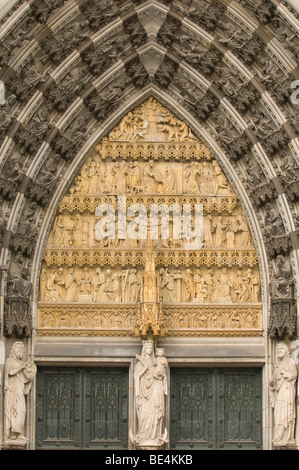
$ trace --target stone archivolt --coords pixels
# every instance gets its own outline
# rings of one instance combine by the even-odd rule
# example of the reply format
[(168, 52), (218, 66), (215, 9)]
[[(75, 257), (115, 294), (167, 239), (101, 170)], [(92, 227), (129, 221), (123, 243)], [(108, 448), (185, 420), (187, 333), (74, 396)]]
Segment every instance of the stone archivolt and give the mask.
[[(194, 137), (186, 125), (176, 119), (155, 100), (150, 99), (133, 112), (129, 113), (106, 139), (97, 145), (83, 166), (61, 203), (44, 254), (40, 285), (38, 333), (49, 335), (132, 335), (140, 307), (148, 305), (142, 299), (144, 271), (148, 262), (148, 242), (143, 239), (119, 239), (115, 237), (103, 239), (98, 236), (98, 225), (101, 217), (96, 214), (100, 204), (108, 204), (115, 212), (114, 228), (118, 228), (119, 196), (125, 197), (126, 211), (134, 204), (145, 206), (149, 222), (152, 204), (170, 206), (174, 204), (183, 212), (184, 204), (190, 204), (191, 210), (190, 224), (194, 224), (194, 211), (197, 204), (203, 204), (203, 245), (200, 250), (186, 251), (184, 237), (174, 238), (175, 215), (170, 212), (169, 223), (169, 238), (161, 236), (165, 219), (159, 217), (157, 224), (158, 238), (151, 241), (158, 285), (156, 309), (163, 312), (167, 334), (173, 336), (232, 335), (261, 335), (261, 305), (258, 260), (240, 204), (210, 151)], [(179, 151), (180, 163), (176, 160)]]
[[(32, 0), (28, 9), (20, 2), (10, 1), (7, 15), (0, 23), (0, 53), (1, 78), (5, 84), (6, 103), (0, 110), (0, 134), (4, 141), (1, 151), (1, 192), (3, 221), (0, 226), (1, 264), (8, 268), (14, 264), (15, 251), (24, 251), (24, 265), (34, 277), (31, 267), (36, 245), (47, 210), (55, 200), (54, 194), (74, 158), (93, 134), (108, 123), (116, 110), (129, 109), (133, 102), (151, 94), (164, 101), (174, 114), (179, 107), (182, 114), (192, 116), (208, 141), (220, 147), (230, 161), (247, 192), (258, 219), (262, 236), (260, 243), (265, 245), (269, 264), (281, 253), (293, 263), (295, 292), (298, 266), (298, 210), (296, 202), (298, 198), (298, 165), (296, 135), (298, 128), (297, 108), (290, 103), (291, 84), (296, 78), (298, 55), (298, 36), (297, 15), (287, 2), (220, 1), (193, 2), (182, 0), (108, 2), (100, 0), (89, 2), (46, 1)], [(262, 223), (264, 205), (268, 200), (275, 206), (276, 199), (279, 204), (274, 211), (283, 219), (285, 236), (270, 238)], [(33, 200), (40, 206), (31, 223), (36, 232), (31, 243), (15, 231)], [(285, 158), (281, 154), (290, 156), (295, 172), (286, 174)], [(178, 145), (192, 148), (194, 141), (189, 145), (184, 134)], [(252, 161), (260, 166), (260, 170), (250, 170)], [(127, 127), (131, 136), (135, 129), (132, 125)], [(169, 150), (174, 145), (168, 138)], [(104, 145), (115, 145), (111, 140)]]

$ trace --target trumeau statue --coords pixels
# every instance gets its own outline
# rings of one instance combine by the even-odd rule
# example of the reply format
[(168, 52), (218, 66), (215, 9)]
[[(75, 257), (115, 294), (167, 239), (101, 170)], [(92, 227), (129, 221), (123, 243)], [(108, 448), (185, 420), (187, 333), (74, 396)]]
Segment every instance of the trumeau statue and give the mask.
[(296, 394), (295, 385), (298, 374), (296, 365), (290, 357), (288, 347), (283, 343), (278, 343), (276, 348), (277, 358), (274, 373), (269, 383), (270, 387), (270, 395), (271, 405), (274, 409), (274, 434), (273, 447), (295, 446), (294, 431), (295, 433), (295, 400)]
[(144, 340), (141, 356), (136, 355), (137, 361), (134, 377), (135, 399), (138, 427), (135, 437), (131, 431), (130, 436), (132, 441), (137, 447), (144, 448), (160, 448), (168, 441), (167, 436), (167, 430), (165, 426), (165, 414), (167, 390), (167, 361), (164, 355), (164, 350), (160, 348), (156, 348), (156, 356), (155, 358), (154, 347), (152, 340)]
[(4, 394), (4, 406), (5, 414), (4, 418), (5, 438), (7, 442), (12, 441), (16, 443), (18, 441), (27, 441), (24, 432), (26, 413), (26, 404), (25, 397), (29, 392), (34, 378), (36, 374), (36, 365), (30, 361), (23, 362), (24, 350), (24, 343), (17, 341), (13, 345), (9, 356), (5, 365), (5, 372), (4, 385), (5, 389)]

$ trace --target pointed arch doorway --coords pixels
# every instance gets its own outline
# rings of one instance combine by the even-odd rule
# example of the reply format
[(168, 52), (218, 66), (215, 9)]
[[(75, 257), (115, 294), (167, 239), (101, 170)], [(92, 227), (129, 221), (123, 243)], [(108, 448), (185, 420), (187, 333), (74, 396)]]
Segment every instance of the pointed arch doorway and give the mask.
[[(158, 295), (156, 302), (159, 308), (160, 336), (157, 341), (163, 345), (171, 367), (170, 385), (176, 383), (174, 369), (182, 364), (192, 366), (189, 377), (196, 376), (196, 370), (209, 362), (219, 365), (261, 365), (263, 353), (263, 327), (258, 256), (239, 200), (210, 150), (195, 137), (187, 125), (175, 117), (155, 99), (150, 98), (132, 112), (128, 113), (111, 133), (94, 147), (59, 206), (44, 253), (41, 273), (37, 320), (37, 351), (41, 366), (65, 363), (72, 368), (81, 365), (79, 392), (80, 397), (90, 367), (106, 366), (107, 377), (114, 364), (120, 365), (131, 374), (134, 369), (134, 359), (140, 348), (139, 325), (142, 296), (142, 282), (147, 253), (148, 225), (142, 234), (142, 222), (150, 220), (150, 210), (153, 205), (158, 209), (154, 235), (151, 241), (158, 280)], [(195, 250), (186, 233), (195, 234), (195, 207), (202, 206), (203, 215), (202, 236), (203, 244)], [(133, 428), (136, 420), (133, 394), (128, 389), (128, 423)], [(184, 231), (183, 208), (190, 208), (189, 231)], [(39, 416), (46, 421), (45, 404), (42, 399), (39, 403)], [(49, 442), (49, 435), (41, 435), (39, 442)], [(181, 231), (177, 230), (177, 212), (180, 216)], [(81, 435), (86, 435), (86, 424), (82, 424)], [(234, 355), (232, 360), (227, 360), (226, 351)], [(207, 344), (200, 353), (197, 348), (200, 344)], [(219, 354), (212, 353), (214, 347), (221, 349)], [(80, 408), (88, 406), (80, 398)], [(165, 217), (161, 207), (169, 209)], [(210, 373), (213, 378), (217, 369), (213, 368)], [(132, 445), (125, 439), (121, 445)], [(245, 343), (245, 355), (240, 340)], [(254, 415), (255, 422), (262, 420)], [(40, 374), (48, 372), (40, 368)], [(37, 429), (48, 429), (46, 425)], [(224, 343), (226, 350), (221, 352)], [(260, 369), (255, 372), (260, 376)]]

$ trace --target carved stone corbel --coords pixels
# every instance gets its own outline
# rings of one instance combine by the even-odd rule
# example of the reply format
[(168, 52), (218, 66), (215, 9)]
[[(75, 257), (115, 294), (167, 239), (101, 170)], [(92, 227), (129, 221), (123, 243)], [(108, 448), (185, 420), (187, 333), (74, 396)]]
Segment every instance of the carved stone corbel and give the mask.
[(245, 133), (241, 136), (241, 137), (232, 142), (230, 146), (229, 147), (229, 152), (232, 159), (236, 161), (243, 157), (245, 155), (249, 153), (251, 146), (251, 144), (248, 138)]
[(127, 74), (131, 79), (133, 83), (136, 88), (139, 88), (145, 85), (145, 84), (149, 78), (149, 75), (143, 64), (140, 62), (139, 57), (138, 58), (134, 58), (133, 60), (126, 63), (125, 66)]
[(271, 90), (273, 95), (274, 95), (276, 100), (281, 106), (286, 104), (290, 99), (290, 83), (292, 83), (292, 77), (290, 76), (278, 84)]
[(245, 113), (259, 100), (261, 95), (259, 91), (252, 85), (251, 84), (247, 84), (246, 86), (242, 88), (240, 92), (233, 100), (235, 106), (239, 109), (241, 113)]
[(195, 117), (201, 121), (206, 121), (213, 112), (219, 105), (219, 101), (209, 90), (203, 97), (193, 104), (190, 101), (190, 99), (186, 100), (186, 98), (184, 95), (186, 106)]
[(11, 201), (15, 196), (17, 192), (18, 184), (3, 177), (0, 177), (0, 195), (2, 195), (3, 199), (9, 201)]
[(31, 201), (34, 201), (39, 205), (44, 208), (45, 208), (50, 201), (51, 195), (51, 191), (50, 191), (45, 187), (44, 186), (37, 183), (32, 183), (32, 185), (27, 188), (26, 195)]
[(292, 299), (288, 299), (283, 298), (279, 299), (271, 299), (270, 315), (270, 319), (268, 333), (272, 339), (282, 339), (289, 336), (289, 339), (294, 339), (296, 336), (296, 312), (295, 301)]
[(34, 154), (36, 153), (38, 149), (41, 144), (41, 140), (40, 136), (37, 136), (36, 133), (32, 132), (32, 131), (21, 126), (20, 127), (16, 135), (15, 139), (18, 145), (22, 150), (23, 153)]
[(263, 24), (267, 24), (274, 17), (276, 10), (276, 5), (275, 5), (269, 0), (264, 0), (260, 2), (258, 6), (256, 6), (255, 13), (259, 21)]
[(97, 121), (102, 122), (109, 114), (115, 110), (122, 98), (125, 90), (127, 86), (132, 84), (131, 80), (130, 78), (126, 79), (115, 81), (109, 85), (99, 92), (96, 90), (92, 91), (84, 100), (84, 104)]
[(224, 12), (225, 7), (219, 3), (206, 1), (207, 2), (201, 2), (199, 6), (194, 2), (189, 6), (187, 8), (186, 14), (197, 24), (208, 31), (213, 32), (217, 26)]
[(6, 100), (5, 104), (0, 104), (0, 138), (2, 139), (8, 131), (11, 126), (16, 122), (16, 119), (13, 110), (17, 100), (17, 97), (14, 95), (10, 95)]
[(289, 254), (293, 247), (292, 246), (291, 240), (289, 236), (285, 235), (286, 236), (277, 236), (270, 239), (266, 245), (266, 249), (267, 253), (270, 258), (273, 258), (280, 254)]
[(110, 0), (108, 1), (102, 0), (91, 1), (85, 2), (79, 6), (82, 15), (89, 21), (89, 26), (93, 31), (97, 31), (103, 26), (114, 19), (118, 16), (120, 12), (120, 8), (116, 5), (114, 1)]
[(208, 76), (208, 77), (212, 75), (216, 67), (221, 61), (223, 57), (223, 53), (221, 52), (213, 46), (211, 46), (207, 52), (201, 57), (200, 63), (198, 69), (200, 72)]
[(5, 299), (4, 318), (4, 330), (3, 332), (4, 336), (10, 338), (14, 336), (17, 338), (27, 338), (31, 336), (32, 329), (31, 312), (31, 304), (29, 299), (17, 296), (15, 297), (12, 296)]
[(158, 43), (162, 45), (167, 48), (170, 47), (173, 42), (175, 38), (175, 36), (181, 25), (181, 21), (177, 19), (170, 16), (167, 16), (165, 21), (160, 28), (158, 32), (157, 37)]
[(237, 51), (239, 56), (247, 65), (251, 65), (256, 58), (261, 52), (263, 49), (263, 45), (261, 40), (258, 37), (254, 38), (254, 37), (247, 41), (246, 43), (242, 48)]
[(13, 252), (18, 253), (22, 253), (25, 257), (30, 257), (32, 254), (35, 242), (36, 231), (36, 227), (33, 226), (29, 223), (22, 224), (17, 233), (12, 234), (10, 242), (10, 247)]
[(249, 164), (247, 169), (248, 177), (246, 181), (250, 191), (250, 195), (255, 207), (259, 208), (269, 203), (274, 200), (277, 196), (277, 192), (273, 183), (267, 180), (265, 175), (257, 161), (248, 161)]
[[(67, 161), (71, 160), (75, 154), (75, 148), (73, 142), (58, 132), (53, 139), (51, 143), (51, 147), (60, 155), (60, 157)], [(34, 188), (34, 192), (35, 190), (39, 188)]]
[(287, 145), (288, 140), (286, 136), (282, 130), (278, 130), (269, 135), (261, 142), (264, 147), (269, 155), (272, 156)]
[(178, 69), (179, 65), (178, 63), (169, 58), (166, 58), (157, 71), (155, 75), (155, 81), (163, 88), (167, 89), (176, 73)]
[(64, 5), (65, 0), (41, 0), (37, 3), (33, 3), (30, 7), (30, 14), (40, 23), (44, 23), (46, 22), (48, 17), (55, 9), (60, 7)]
[(18, 100), (19, 101), (23, 103), (27, 101), (34, 93), (35, 89), (27, 84), (22, 78), (15, 74), (8, 80), (7, 85), (12, 92), (14, 93)]
[(140, 47), (147, 42), (147, 34), (142, 24), (140, 23), (137, 15), (134, 15), (129, 18), (123, 21), (123, 25), (125, 30), (129, 36), (130, 40), (134, 47)]

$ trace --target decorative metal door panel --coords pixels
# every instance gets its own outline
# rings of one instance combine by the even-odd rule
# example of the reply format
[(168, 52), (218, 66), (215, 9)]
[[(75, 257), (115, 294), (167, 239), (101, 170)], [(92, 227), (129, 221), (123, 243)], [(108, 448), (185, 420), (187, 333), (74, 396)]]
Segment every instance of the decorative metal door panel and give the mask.
[(212, 370), (208, 369), (177, 369), (172, 371), (171, 378), (171, 447), (183, 449), (188, 448), (213, 448), (213, 444), (215, 440), (215, 432), (213, 424), (214, 409), (213, 378)]
[(262, 444), (261, 422), (262, 409), (261, 398), (261, 369), (244, 369), (208, 368), (202, 369), (194, 368), (192, 369), (172, 369), (171, 376), (171, 448), (175, 449), (251, 449), (260, 449)]
[(37, 449), (44, 448), (66, 448), (73, 449), (102, 448), (127, 449), (128, 371), (122, 368), (112, 369), (105, 368), (99, 369), (89, 368), (85, 369), (73, 368), (62, 369), (40, 368), (38, 372), (37, 389)]
[(39, 369), (37, 381), (37, 448), (78, 448), (80, 445), (80, 416), (81, 412), (80, 393), (80, 371), (75, 369)]
[(218, 418), (218, 445), (220, 449), (229, 449), (233, 448), (254, 449), (261, 448), (262, 442), (262, 432), (261, 428), (262, 418), (262, 395), (261, 374), (259, 370), (253, 369), (219, 369), (218, 391)]
[(108, 370), (103, 369), (100, 371), (90, 371), (86, 377), (86, 402), (85, 447), (123, 448), (127, 448), (127, 433), (128, 411), (127, 400), (128, 402), (128, 386), (127, 373), (120, 369)]

